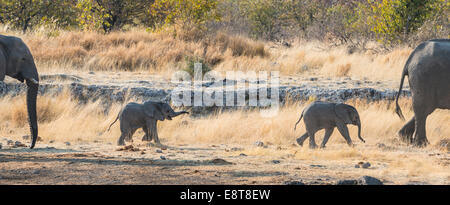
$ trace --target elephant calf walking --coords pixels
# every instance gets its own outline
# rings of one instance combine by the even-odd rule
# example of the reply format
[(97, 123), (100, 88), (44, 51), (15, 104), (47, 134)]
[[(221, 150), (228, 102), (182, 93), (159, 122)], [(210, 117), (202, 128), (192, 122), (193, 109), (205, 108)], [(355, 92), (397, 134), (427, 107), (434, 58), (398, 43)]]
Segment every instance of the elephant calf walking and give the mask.
[(141, 141), (149, 141), (153, 140), (160, 145), (160, 141), (158, 137), (157, 128), (157, 120), (163, 121), (166, 119), (170, 120), (174, 117), (176, 117), (182, 114), (189, 114), (187, 111), (176, 112), (171, 108), (169, 104), (160, 102), (148, 101), (142, 104), (134, 103), (130, 103), (125, 106), (120, 112), (114, 122), (109, 126), (108, 131), (109, 131), (112, 125), (119, 119), (120, 121), (120, 125), (121, 135), (118, 141), (118, 145), (125, 145), (125, 141), (131, 141), (133, 135), (137, 129), (141, 128), (144, 130), (145, 134)]
[(304, 109), (298, 121), (296, 122), (294, 130), (303, 117), (306, 129), (307, 132), (300, 137), (296, 140), (299, 145), (302, 146), (304, 141), (309, 137), (309, 147), (313, 149), (317, 147), (314, 137), (315, 134), (318, 130), (325, 129), (325, 135), (322, 143), (320, 148), (324, 148), (335, 127), (337, 127), (339, 131), (345, 139), (348, 145), (353, 146), (352, 141), (349, 135), (349, 132), (346, 124), (352, 124), (358, 126), (358, 136), (361, 141), (365, 142), (361, 135), (361, 124), (358, 112), (355, 108), (349, 105), (338, 103), (340, 104), (317, 101), (315, 101)]

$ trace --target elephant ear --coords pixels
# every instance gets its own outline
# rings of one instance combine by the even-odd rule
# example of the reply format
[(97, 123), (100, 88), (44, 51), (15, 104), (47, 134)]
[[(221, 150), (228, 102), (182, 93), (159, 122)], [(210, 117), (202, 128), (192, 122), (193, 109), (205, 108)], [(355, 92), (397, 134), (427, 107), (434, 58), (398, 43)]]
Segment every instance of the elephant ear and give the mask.
[(350, 124), (352, 123), (351, 116), (351, 112), (348, 105), (347, 105), (340, 103), (335, 105), (335, 110), (336, 116), (340, 119), (346, 124)]
[(144, 105), (144, 111), (146, 115), (157, 120), (164, 121), (165, 118), (161, 110), (161, 108), (159, 104), (158, 103), (146, 102)]

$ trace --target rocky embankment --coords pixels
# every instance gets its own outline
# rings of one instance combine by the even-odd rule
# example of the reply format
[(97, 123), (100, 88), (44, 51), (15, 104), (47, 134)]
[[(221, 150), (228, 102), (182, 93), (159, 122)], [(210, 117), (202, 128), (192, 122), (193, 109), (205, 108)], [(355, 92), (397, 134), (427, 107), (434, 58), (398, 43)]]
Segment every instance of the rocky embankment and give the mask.
[[(97, 74), (92, 72), (87, 74), (74, 75), (64, 74), (42, 74), (40, 78), (40, 86), (39, 90), (40, 94), (56, 94), (65, 90), (69, 90), (72, 96), (82, 102), (100, 100), (106, 105), (115, 102), (123, 102), (131, 99), (135, 101), (142, 101), (151, 100), (168, 102), (175, 99), (171, 96), (174, 90), (190, 90), (196, 92), (203, 89), (205, 93), (210, 93), (221, 88), (220, 83), (224, 83), (225, 92), (230, 96), (234, 95), (235, 103), (238, 95), (245, 96), (247, 108), (248, 107), (248, 98), (254, 94), (260, 98), (262, 93), (257, 91), (258, 86), (263, 90), (267, 90), (267, 95), (269, 99), (273, 89), (278, 89), (279, 93), (279, 102), (284, 103), (288, 100), (297, 101), (308, 100), (312, 98), (319, 100), (339, 102), (354, 98), (365, 99), (368, 101), (389, 100), (394, 100), (398, 89), (398, 82), (361, 80), (347, 77), (341, 78), (305, 77), (280, 77), (280, 83), (273, 87), (267, 89), (267, 82), (263, 80), (231, 80), (227, 79), (218, 81), (202, 81), (195, 89), (189, 83), (177, 82), (172, 82), (159, 76), (152, 75), (126, 74)], [(27, 86), (10, 78), (4, 82), (0, 82), (0, 96), (9, 95), (16, 95), (25, 91)], [(402, 96), (410, 96), (409, 88), (407, 86), (403, 89)], [(191, 92), (189, 95), (193, 103), (195, 93)], [(226, 102), (227, 94), (223, 94), (223, 101)], [(203, 110), (209, 106), (202, 106), (202, 108), (195, 110)]]

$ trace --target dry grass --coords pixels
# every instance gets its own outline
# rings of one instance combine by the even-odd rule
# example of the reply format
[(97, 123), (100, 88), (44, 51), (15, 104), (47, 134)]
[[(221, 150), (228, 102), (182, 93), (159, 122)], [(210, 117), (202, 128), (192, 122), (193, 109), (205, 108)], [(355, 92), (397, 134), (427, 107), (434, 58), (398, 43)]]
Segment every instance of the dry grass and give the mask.
[(0, 33), (21, 36), (31, 49), (40, 70), (54, 72), (81, 70), (112, 71), (145, 71), (153, 73), (167, 74), (185, 67), (185, 56), (195, 56), (203, 59), (215, 70), (219, 71), (238, 70), (242, 71), (277, 70), (283, 74), (292, 75), (303, 75), (310, 74), (328, 76), (346, 76), (378, 80), (385, 79), (398, 80), (404, 64), (413, 48), (401, 47), (386, 53), (372, 52), (379, 46), (375, 43), (369, 44), (370, 51), (349, 53), (347, 46), (335, 47), (330, 47), (321, 42), (307, 41), (300, 40), (292, 43), (292, 47), (288, 48), (268, 42), (255, 41), (242, 36), (235, 36), (219, 33), (198, 41), (183, 40), (164, 33), (151, 33), (137, 29), (126, 32), (114, 32), (107, 35), (93, 32), (58, 31), (56, 35), (49, 36), (42, 32), (29, 33), (25, 35), (8, 31), (0, 27)]
[[(179, 117), (171, 121), (166, 121), (159, 123), (160, 128), (159, 132), (162, 140), (168, 143), (185, 143), (189, 144), (202, 143), (245, 144), (251, 145), (258, 140), (270, 145), (289, 146), (293, 144), (296, 137), (304, 133), (304, 127), (301, 122), (296, 132), (292, 128), (305, 104), (301, 103), (294, 103), (281, 108), (276, 116), (269, 118), (261, 117), (259, 110), (241, 110), (229, 112), (224, 112), (199, 118), (191, 118), (187, 116)], [(116, 104), (110, 106), (107, 113), (99, 102), (92, 102), (82, 105), (72, 98), (67, 90), (57, 95), (46, 95), (38, 97), (38, 111), (40, 130), (40, 136), (45, 140), (69, 141), (73, 140), (90, 141), (94, 139), (115, 142), (120, 134), (117, 123), (110, 132), (105, 132), (110, 123), (114, 120), (123, 104)], [(390, 102), (382, 101), (368, 104), (364, 101), (353, 100), (348, 102), (359, 110), (362, 122), (362, 135), (369, 144), (383, 143), (387, 145), (398, 145), (396, 133), (403, 123), (393, 112)], [(10, 108), (0, 110), (0, 135), (5, 136), (21, 136), (27, 134), (25, 97), (20, 95), (15, 97), (5, 97), (0, 99), (0, 106)], [(450, 123), (449, 110), (436, 110), (427, 120), (427, 135), (432, 145), (436, 144), (442, 139), (447, 138), (450, 134), (450, 127), (444, 126)], [(338, 144), (346, 146), (344, 140), (336, 130), (330, 139), (329, 145)], [(412, 117), (412, 112), (410, 106), (410, 100), (402, 99), (400, 103), (407, 117)], [(349, 126), (350, 133), (356, 143), (360, 144), (356, 137), (357, 127)], [(323, 130), (317, 134), (317, 144), (323, 135)]]
[[(437, 146), (450, 135), (450, 114), (448, 110), (437, 110), (427, 120), (427, 134), (431, 145), (426, 148), (417, 148), (408, 146), (400, 142), (396, 137), (396, 133), (403, 123), (393, 112), (389, 102), (383, 101), (368, 104), (364, 101), (355, 100), (346, 102), (355, 106), (359, 111), (362, 122), (362, 135), (366, 141), (365, 145), (356, 138), (357, 128), (349, 125), (350, 134), (357, 147), (348, 147), (340, 134), (335, 130), (328, 143), (326, 149), (312, 150), (306, 147), (299, 148), (295, 143), (295, 139), (306, 131), (302, 122), (295, 132), (292, 128), (305, 104), (301, 103), (290, 104), (280, 110), (279, 114), (271, 118), (263, 118), (257, 110), (225, 112), (199, 118), (192, 118), (188, 116), (182, 116), (170, 121), (159, 122), (159, 135), (163, 144), (175, 147), (183, 145), (206, 147), (221, 144), (238, 147), (242, 150), (223, 152), (227, 156), (237, 156), (243, 153), (249, 156), (256, 157), (260, 160), (279, 159), (299, 160), (308, 164), (319, 164), (334, 167), (330, 174), (338, 176), (343, 172), (353, 172), (357, 175), (364, 171), (371, 175), (378, 176), (388, 176), (398, 183), (407, 183), (412, 180), (427, 181), (432, 174), (430, 183), (443, 184), (448, 183), (449, 176), (448, 164), (436, 157), (430, 158), (429, 153), (442, 153), (444, 157), (447, 149)], [(110, 111), (105, 113), (101, 104), (97, 102), (92, 102), (82, 105), (71, 98), (70, 93), (65, 91), (55, 96), (47, 95), (38, 97), (39, 134), (43, 140), (40, 144), (48, 144), (51, 140), (58, 143), (69, 142), (73, 144), (98, 142), (115, 144), (120, 134), (118, 123), (115, 124), (109, 132), (106, 131), (109, 125), (115, 118), (123, 104), (114, 104), (109, 107)], [(24, 95), (15, 97), (5, 97), (0, 99), (0, 106), (11, 109), (0, 109), (0, 136), (20, 140), (22, 135), (28, 135), (29, 131), (26, 122), (26, 112)], [(370, 161), (372, 165), (381, 169), (370, 170), (348, 169), (360, 161)], [(407, 117), (412, 116), (410, 100), (402, 99), (400, 103)], [(143, 132), (139, 130), (134, 136), (134, 143), (142, 144), (141, 139)], [(316, 136), (316, 144), (321, 142), (324, 132), (320, 130)], [(268, 148), (254, 146), (254, 141), (262, 141)]]

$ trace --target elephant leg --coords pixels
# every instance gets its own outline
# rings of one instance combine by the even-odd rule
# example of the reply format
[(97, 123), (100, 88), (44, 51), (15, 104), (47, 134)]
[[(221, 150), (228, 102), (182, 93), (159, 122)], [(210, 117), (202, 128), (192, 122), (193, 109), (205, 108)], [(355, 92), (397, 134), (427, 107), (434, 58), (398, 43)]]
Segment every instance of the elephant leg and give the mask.
[(432, 113), (435, 109), (436, 108), (429, 104), (432, 99), (432, 97), (428, 97), (429, 100), (423, 100), (415, 98), (413, 98), (413, 109), (415, 116), (414, 115), (415, 121), (415, 131), (413, 141), (413, 145), (416, 146), (420, 147), (424, 147), (429, 143), (426, 136), (426, 122), (428, 115)]
[(154, 140), (156, 144), (160, 145), (161, 144), (158, 136), (157, 127), (157, 120), (149, 120), (147, 123), (147, 124), (149, 135)]
[(325, 148), (325, 146), (330, 137), (334, 130), (334, 127), (330, 128), (328, 128), (325, 130), (325, 134), (321, 145), (320, 148)]
[(119, 138), (118, 143), (117, 141), (117, 145), (121, 146), (125, 145), (124, 139), (126, 135), (125, 135), (123, 132)]
[(399, 130), (398, 135), (400, 136), (401, 140), (407, 143), (412, 143), (413, 136), (415, 129), (415, 119), (413, 116), (410, 121), (409, 121)]
[(317, 144), (315, 142), (315, 132), (308, 132), (309, 140), (309, 147), (310, 149), (314, 149), (317, 148)]
[(349, 146), (353, 146), (353, 144), (351, 138), (350, 138), (348, 129), (346, 125), (342, 123), (338, 123), (337, 126), (338, 130), (344, 138)]
[(121, 145), (119, 146), (125, 145), (125, 141), (130, 141), (130, 138), (131, 140), (134, 133), (135, 133), (136, 129), (124, 129), (123, 131), (122, 129), (121, 135), (118, 141), (118, 145)]
[(308, 138), (308, 133), (303, 134), (301, 137), (300, 137), (296, 139), (296, 140), (299, 145), (299, 146), (303, 146), (303, 142)]
[(142, 139), (142, 141), (151, 141), (152, 139), (152, 137), (150, 129), (146, 126), (145, 126), (142, 128), (145, 133), (145, 134)]
[(416, 146), (420, 147), (424, 147), (429, 143), (426, 136), (426, 123), (427, 115), (420, 114), (416, 114), (415, 117), (416, 118), (415, 123), (415, 128), (416, 132), (415, 132), (413, 144)]

